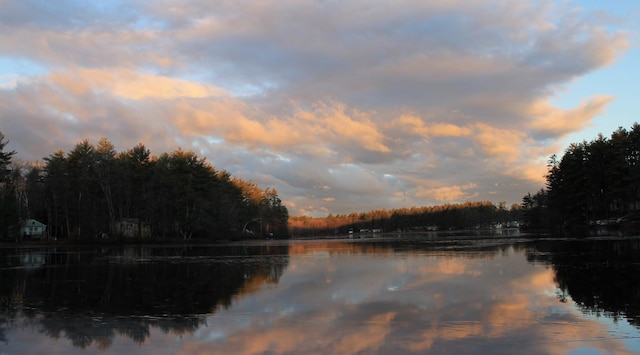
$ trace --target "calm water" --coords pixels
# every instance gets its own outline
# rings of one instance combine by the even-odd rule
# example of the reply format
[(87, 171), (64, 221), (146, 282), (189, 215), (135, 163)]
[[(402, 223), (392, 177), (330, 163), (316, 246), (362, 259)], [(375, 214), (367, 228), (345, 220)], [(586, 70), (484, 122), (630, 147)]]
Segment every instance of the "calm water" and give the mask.
[(0, 354), (114, 354), (131, 353), (166, 354), (389, 354), (415, 353), (622, 354), (640, 353), (640, 238), (530, 239), (523, 237), (463, 237), (427, 235), (409, 238), (297, 241), (271, 241), (196, 247), (55, 248), (0, 248)]

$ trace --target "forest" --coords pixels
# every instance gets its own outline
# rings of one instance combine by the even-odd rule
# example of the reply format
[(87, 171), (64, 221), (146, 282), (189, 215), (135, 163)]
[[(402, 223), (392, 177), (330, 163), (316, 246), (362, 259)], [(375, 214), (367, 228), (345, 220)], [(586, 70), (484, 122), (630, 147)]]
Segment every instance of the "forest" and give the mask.
[(12, 161), (15, 151), (4, 151), (8, 141), (0, 132), (0, 239), (25, 238), (19, 224), (31, 218), (47, 225), (46, 238), (57, 240), (87, 240), (123, 238), (163, 240), (213, 239), (235, 237), (288, 237), (288, 211), (273, 188), (262, 189), (254, 183), (231, 176), (228, 172), (217, 170), (205, 160), (192, 151), (179, 150), (155, 156), (141, 143), (126, 151), (118, 152), (107, 138), (103, 138), (95, 145), (84, 139), (68, 152), (58, 151), (44, 158), (43, 164), (18, 164)]
[(551, 156), (548, 162), (548, 172), (546, 176), (546, 186), (533, 195), (530, 193), (524, 196), (522, 206), (523, 217), (528, 225), (536, 228), (558, 230), (569, 228), (588, 226), (627, 226), (636, 228), (640, 227), (640, 124), (634, 123), (629, 131), (621, 126), (607, 138), (600, 134), (594, 140), (570, 144), (560, 159), (556, 156)]
[(364, 231), (370, 232), (379, 230), (384, 232), (393, 231), (416, 232), (446, 230), (479, 229), (490, 229), (498, 227), (516, 227), (520, 218), (520, 205), (516, 204), (507, 209), (505, 201), (496, 205), (488, 200), (479, 202), (468, 202), (457, 204), (452, 204), (394, 209), (387, 210), (383, 209), (345, 215), (330, 215), (326, 217), (317, 218), (307, 217), (291, 217), (289, 221), (289, 228), (292, 235), (297, 236), (345, 234), (351, 230), (355, 232)]

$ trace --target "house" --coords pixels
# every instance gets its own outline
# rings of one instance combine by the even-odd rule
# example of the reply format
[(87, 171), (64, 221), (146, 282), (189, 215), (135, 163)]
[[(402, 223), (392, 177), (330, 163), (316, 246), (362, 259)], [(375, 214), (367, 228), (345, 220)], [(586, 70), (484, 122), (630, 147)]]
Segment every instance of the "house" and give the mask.
[(45, 237), (46, 233), (46, 225), (34, 219), (27, 219), (21, 223), (20, 230), (20, 236), (41, 239)]

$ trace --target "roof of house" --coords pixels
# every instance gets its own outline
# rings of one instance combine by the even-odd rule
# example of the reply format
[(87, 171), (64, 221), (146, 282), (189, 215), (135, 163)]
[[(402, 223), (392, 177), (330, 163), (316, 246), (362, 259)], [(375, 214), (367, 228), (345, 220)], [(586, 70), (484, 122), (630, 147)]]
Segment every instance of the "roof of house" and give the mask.
[(46, 227), (46, 225), (34, 219), (27, 219), (23, 223), (22, 222), (23, 226), (34, 227)]

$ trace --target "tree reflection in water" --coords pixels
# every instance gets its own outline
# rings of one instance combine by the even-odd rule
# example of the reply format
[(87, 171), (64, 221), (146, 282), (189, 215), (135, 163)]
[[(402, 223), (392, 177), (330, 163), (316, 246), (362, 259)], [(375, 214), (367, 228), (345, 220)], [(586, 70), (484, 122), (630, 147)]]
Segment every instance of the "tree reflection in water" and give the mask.
[[(640, 269), (640, 239), (619, 238), (551, 239), (505, 236), (447, 236), (426, 235), (408, 238), (275, 242), (231, 246), (103, 249), (0, 249), (0, 303), (0, 340), (7, 342), (7, 329), (30, 327), (53, 339), (66, 338), (76, 347), (116, 348), (114, 342), (120, 336), (145, 345), (145, 349), (154, 349), (157, 332), (189, 338), (189, 345), (205, 352), (227, 352), (240, 349), (277, 349), (356, 352), (402, 350), (420, 353), (426, 350), (470, 350), (482, 344), (487, 351), (524, 342), (542, 352), (560, 349), (570, 341), (595, 341), (602, 334), (567, 313), (544, 313), (546, 309), (570, 300), (585, 314), (627, 319), (638, 328), (640, 286), (636, 282)], [(238, 299), (258, 291), (263, 291), (243, 301)], [(556, 281), (558, 301), (552, 295)], [(541, 279), (544, 290), (534, 289)], [(542, 300), (538, 291), (550, 292)], [(287, 278), (280, 279), (288, 266)], [(532, 266), (541, 263), (550, 268)]]
[(543, 261), (548, 263), (552, 266), (555, 273), (555, 279), (562, 293), (559, 298), (569, 296), (585, 314), (600, 316), (604, 315), (615, 320), (621, 317), (625, 318), (636, 327), (640, 328), (640, 250), (640, 239), (634, 238), (604, 238), (549, 240), (539, 241), (527, 256), (530, 261)]
[(221, 307), (229, 307), (235, 298), (260, 289), (255, 285), (276, 284), (288, 264), (288, 246), (284, 245), (255, 246), (201, 247), (140, 247), (92, 249), (0, 249), (0, 308), (0, 341), (6, 342), (5, 330), (16, 321), (36, 327), (49, 337), (56, 339), (64, 336), (76, 347), (84, 348), (92, 345), (104, 350), (110, 346), (116, 335), (123, 335), (142, 345), (148, 338), (152, 327), (178, 336), (191, 333), (205, 323), (206, 317)]

